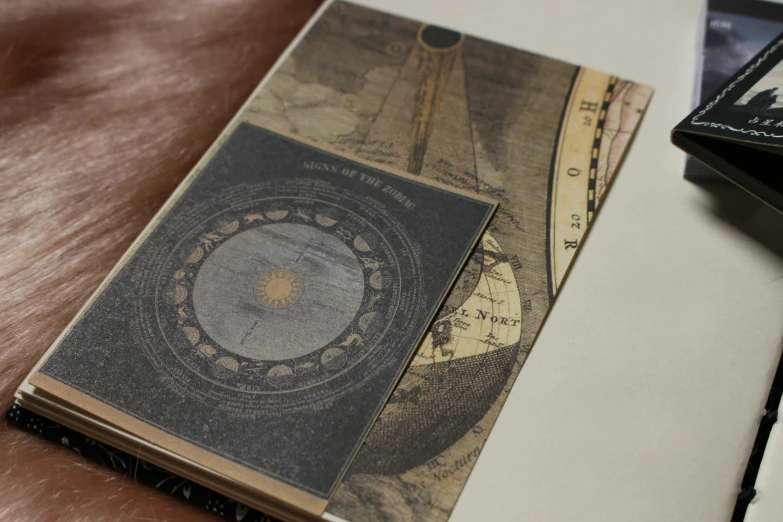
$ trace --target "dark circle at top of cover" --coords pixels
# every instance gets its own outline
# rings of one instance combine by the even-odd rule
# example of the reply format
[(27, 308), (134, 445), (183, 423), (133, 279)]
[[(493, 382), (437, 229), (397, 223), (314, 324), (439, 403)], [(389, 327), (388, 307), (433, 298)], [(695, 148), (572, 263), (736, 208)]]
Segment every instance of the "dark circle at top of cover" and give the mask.
[(457, 46), (461, 42), (463, 35), (457, 32), (433, 25), (424, 25), (420, 30), (419, 36), (422, 43), (433, 49), (444, 50)]

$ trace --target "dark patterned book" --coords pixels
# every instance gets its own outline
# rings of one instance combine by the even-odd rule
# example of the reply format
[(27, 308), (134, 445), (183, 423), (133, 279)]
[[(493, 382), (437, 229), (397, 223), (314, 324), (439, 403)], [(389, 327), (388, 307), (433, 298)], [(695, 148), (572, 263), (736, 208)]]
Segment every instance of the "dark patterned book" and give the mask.
[(783, 146), (783, 74), (783, 34), (777, 37), (723, 84), (683, 121), (673, 129), (671, 137), (673, 143), (698, 160), (742, 188), (779, 211), (783, 211), (783, 179), (779, 171)]
[[(706, 10), (700, 44), (693, 107), (697, 107), (708, 100), (718, 88), (783, 31), (783, 5), (763, 0), (707, 0)], [(685, 177), (692, 180), (726, 180), (722, 176), (696, 159), (689, 157), (686, 162)]]
[[(783, 5), (763, 0), (708, 0), (699, 43), (699, 62), (696, 68), (696, 80), (692, 106), (697, 107), (706, 101), (728, 79), (783, 31)], [(698, 160), (689, 156), (685, 164), (685, 178), (693, 180), (724, 180), (726, 179)]]
[(41, 416), (14, 403), (6, 413), (6, 418), (19, 427), (43, 437), (84, 457), (116, 471), (129, 479), (156, 489), (181, 500), (202, 508), (226, 520), (233, 522), (277, 522), (277, 520), (244, 504), (220, 494), (196, 482), (188, 480), (136, 456), (120, 450)]

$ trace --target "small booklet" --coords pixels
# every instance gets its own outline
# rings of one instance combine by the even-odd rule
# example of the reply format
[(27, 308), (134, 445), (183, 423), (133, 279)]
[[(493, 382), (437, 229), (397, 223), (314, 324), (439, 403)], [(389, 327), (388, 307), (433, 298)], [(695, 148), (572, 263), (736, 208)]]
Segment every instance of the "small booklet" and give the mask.
[(754, 57), (686, 118), (672, 130), (671, 139), (674, 144), (741, 187), (778, 210), (783, 211), (783, 176), (780, 172), (783, 161), (783, 75), (783, 35), (780, 35)]
[[(705, 102), (719, 87), (783, 31), (783, 5), (763, 0), (707, 0), (702, 29), (700, 36), (693, 102), (693, 108)], [(725, 180), (718, 173), (692, 157), (688, 157), (685, 169), (685, 178), (692, 180)]]
[(210, 159), (191, 172), (28, 378), (36, 390), (27, 400), (56, 419), (125, 448), (136, 447), (151, 460), (176, 469), (188, 461), (186, 473), (249, 504), (283, 516), (320, 515), (493, 214), (496, 203), (485, 197), (373, 165), (244, 121), (235, 127)]
[[(237, 501), (226, 516), (244, 519), (248, 505), (283, 519), (445, 521), (450, 515), (554, 299), (608, 191), (650, 100), (652, 89), (618, 77), (342, 1), (327, 1), (50, 351), (19, 388), (11, 419), (47, 417), (74, 431), (40, 430), (73, 449), (87, 447), (79, 431), (106, 447), (117, 447), (138, 476), (196, 503), (204, 486)], [(184, 478), (163, 480), (160, 468)]]

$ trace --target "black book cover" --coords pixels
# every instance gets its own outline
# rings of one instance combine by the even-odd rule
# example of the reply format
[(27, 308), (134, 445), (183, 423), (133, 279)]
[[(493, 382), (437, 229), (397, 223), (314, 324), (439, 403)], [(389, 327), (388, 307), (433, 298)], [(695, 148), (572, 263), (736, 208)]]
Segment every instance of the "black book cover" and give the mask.
[[(716, 90), (766, 46), (783, 30), (783, 5), (763, 0), (708, 0), (699, 39), (698, 60), (693, 101), (693, 108), (708, 101)], [(725, 181), (723, 177), (694, 158), (689, 157), (686, 163), (684, 175), (687, 179), (694, 180)]]
[(671, 137), (673, 143), (695, 158), (712, 168), (739, 186), (778, 210), (783, 212), (783, 178), (779, 172), (783, 153), (783, 48), (783, 35), (780, 35), (726, 82), (710, 97), (673, 129)]

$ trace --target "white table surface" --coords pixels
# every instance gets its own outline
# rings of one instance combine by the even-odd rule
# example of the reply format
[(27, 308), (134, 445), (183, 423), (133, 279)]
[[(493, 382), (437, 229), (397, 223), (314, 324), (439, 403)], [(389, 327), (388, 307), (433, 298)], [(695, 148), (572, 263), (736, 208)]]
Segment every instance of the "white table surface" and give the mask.
[(729, 520), (783, 340), (783, 218), (730, 187), (712, 189), (682, 180), (684, 155), (669, 142), (669, 130), (689, 113), (701, 0), (359, 0), (368, 5), (601, 70), (653, 86), (656, 91), (640, 131), (576, 263), (513, 390), (453, 514), (452, 522), (495, 520), (636, 522), (643, 521), (692, 522)]

